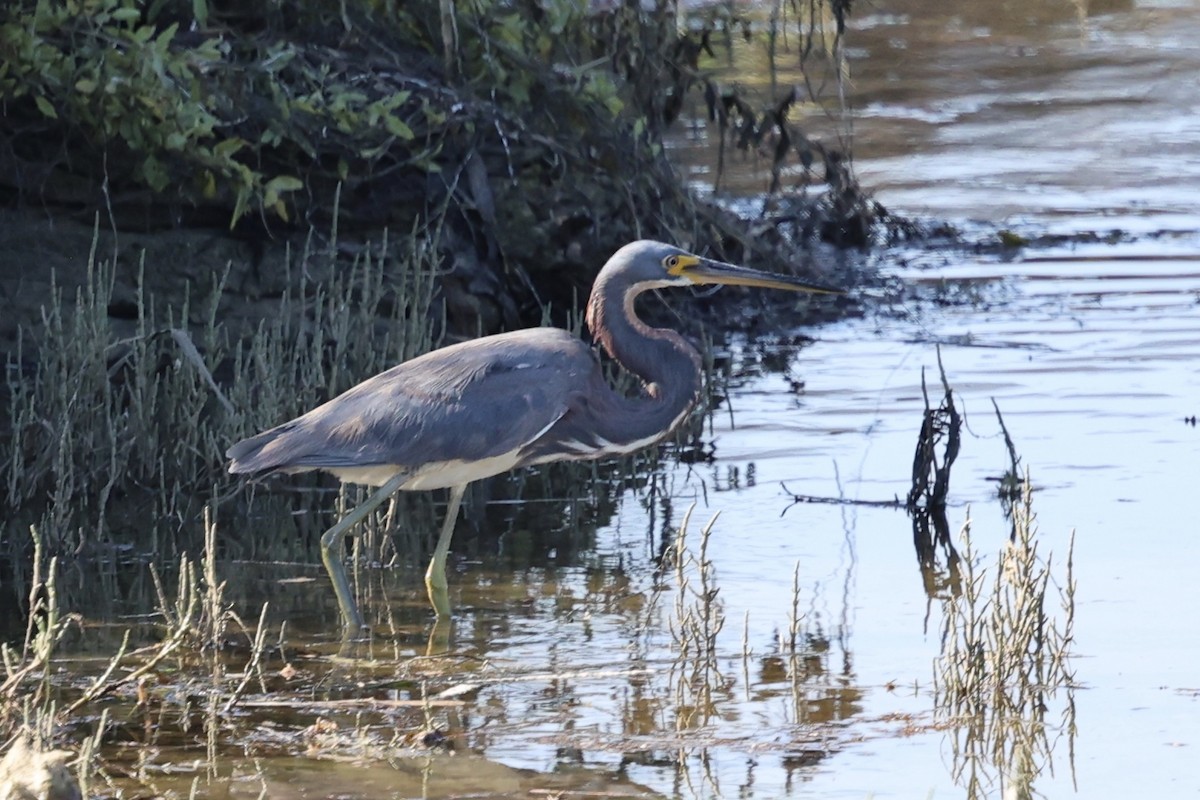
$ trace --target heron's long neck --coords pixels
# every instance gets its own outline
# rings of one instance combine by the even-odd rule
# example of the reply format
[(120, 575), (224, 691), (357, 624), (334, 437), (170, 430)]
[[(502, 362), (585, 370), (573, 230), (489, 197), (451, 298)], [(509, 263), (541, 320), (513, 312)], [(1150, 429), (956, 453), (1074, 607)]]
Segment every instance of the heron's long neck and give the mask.
[(644, 284), (621, 288), (601, 279), (596, 285), (589, 300), (587, 319), (589, 328), (607, 353), (645, 383), (641, 397), (630, 398), (611, 393), (608, 398), (617, 413), (600, 416), (613, 423), (608, 430), (597, 431), (603, 438), (615, 444), (643, 445), (667, 434), (695, 404), (701, 387), (702, 364), (699, 353), (676, 331), (651, 327), (640, 320), (634, 313), (635, 296), (655, 286)]

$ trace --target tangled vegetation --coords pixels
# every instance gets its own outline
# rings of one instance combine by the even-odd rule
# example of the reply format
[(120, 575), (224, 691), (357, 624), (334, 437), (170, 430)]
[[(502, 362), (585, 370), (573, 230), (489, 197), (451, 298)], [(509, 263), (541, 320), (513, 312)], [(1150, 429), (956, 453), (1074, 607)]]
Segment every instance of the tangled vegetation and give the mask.
[[(31, 206), (103, 208), (116, 227), (221, 224), (249, 233), (328, 227), (339, 187), (342, 232), (445, 222), (482, 257), (514, 270), (579, 266), (582, 246), (604, 252), (637, 235), (714, 243), (733, 257), (750, 247), (764, 257), (783, 242), (770, 236), (757, 245), (724, 214), (695, 203), (662, 156), (661, 131), (676, 118), (688, 91), (702, 92), (711, 118), (731, 148), (769, 148), (777, 168), (791, 155), (809, 167), (818, 153), (830, 184), (844, 191), (847, 173), (839, 155), (807, 139), (786, 121), (794, 90), (759, 113), (737, 91), (707, 78), (700, 59), (715, 57), (710, 39), (744, 24), (728, 7), (714, 7), (680, 27), (671, 3), (652, 13), (628, 2), (603, 12), (575, 2), (453, 3), (450, 20), (434, 1), (345, 0), (341, 3), (291, 2), (248, 7), (214, 0), (21, 0), (0, 13), (0, 99), (5, 105), (0, 181), (10, 197)], [(835, 4), (839, 32), (845, 10)], [(829, 13), (820, 4), (805, 13)]]

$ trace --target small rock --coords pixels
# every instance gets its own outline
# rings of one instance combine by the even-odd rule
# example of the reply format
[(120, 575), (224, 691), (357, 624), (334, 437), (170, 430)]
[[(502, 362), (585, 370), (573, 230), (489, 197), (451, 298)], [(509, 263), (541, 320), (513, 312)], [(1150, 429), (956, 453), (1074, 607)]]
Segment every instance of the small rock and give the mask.
[(67, 764), (74, 759), (74, 754), (65, 750), (42, 751), (25, 737), (20, 736), (0, 761), (0, 800), (81, 800), (81, 790), (73, 773)]

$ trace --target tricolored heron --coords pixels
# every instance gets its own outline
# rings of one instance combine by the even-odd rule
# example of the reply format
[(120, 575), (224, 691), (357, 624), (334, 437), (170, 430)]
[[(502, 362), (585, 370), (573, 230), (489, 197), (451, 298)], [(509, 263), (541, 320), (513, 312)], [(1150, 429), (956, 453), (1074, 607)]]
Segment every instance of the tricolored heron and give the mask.
[(650, 289), (708, 284), (730, 284), (838, 294), (834, 287), (709, 260), (657, 241), (636, 241), (619, 249), (598, 273), (587, 305), (586, 322), (602, 349), (644, 382), (639, 397), (622, 396), (605, 379), (594, 351), (565, 330), (550, 328), (519, 330), (447, 346), (388, 369), (301, 416), (234, 445), (228, 451), (230, 473), (302, 472), (321, 469), (347, 482), (381, 487), (322, 536), (321, 549), (347, 627), (363, 627), (342, 561), (341, 542), (347, 531), (397, 490), (451, 489), (446, 517), (426, 575), (427, 592), (439, 618), (450, 615), (444, 564), (466, 484), (522, 466), (633, 453), (664, 438), (686, 417), (698, 398), (703, 370), (699, 353), (676, 331), (651, 327), (635, 315), (634, 298)]

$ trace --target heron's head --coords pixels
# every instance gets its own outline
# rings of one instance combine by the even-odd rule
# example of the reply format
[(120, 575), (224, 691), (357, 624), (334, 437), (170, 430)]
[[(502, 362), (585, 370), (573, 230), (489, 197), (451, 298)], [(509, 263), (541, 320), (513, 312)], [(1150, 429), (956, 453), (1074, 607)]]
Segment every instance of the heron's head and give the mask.
[(845, 290), (791, 276), (755, 270), (701, 257), (671, 245), (655, 241), (641, 240), (625, 245), (614, 254), (602, 271), (631, 285), (647, 288), (717, 284), (722, 285), (738, 285), (832, 294), (842, 294)]

